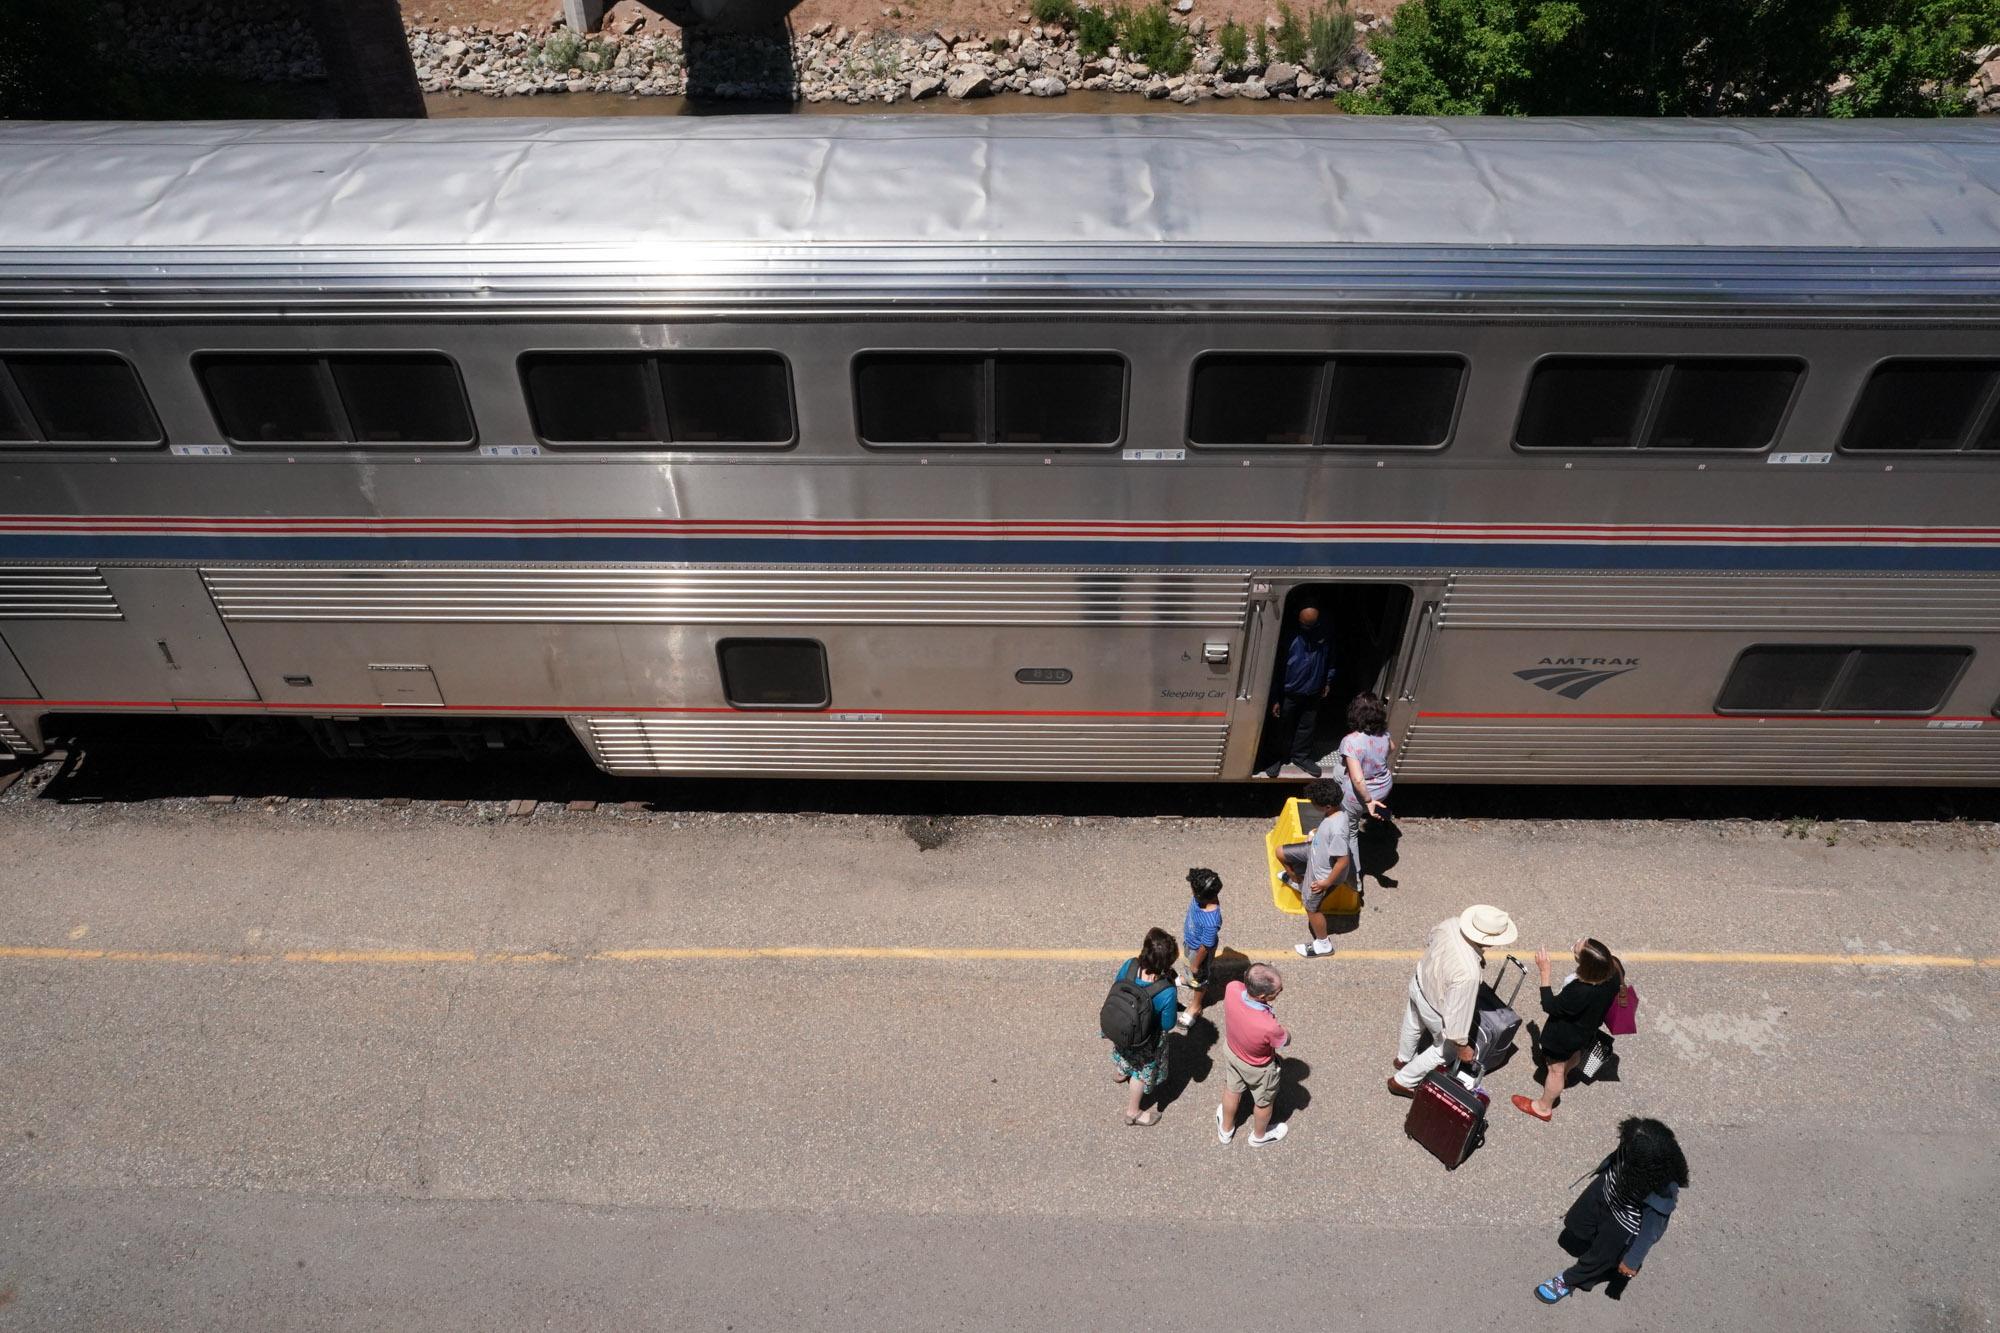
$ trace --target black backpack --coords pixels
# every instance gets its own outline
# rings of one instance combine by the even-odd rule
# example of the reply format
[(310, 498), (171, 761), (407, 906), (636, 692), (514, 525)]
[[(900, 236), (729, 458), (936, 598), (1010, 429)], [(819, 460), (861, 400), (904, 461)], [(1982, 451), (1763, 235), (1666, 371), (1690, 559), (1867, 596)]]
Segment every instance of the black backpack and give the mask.
[(1138, 967), (1136, 958), (1128, 967), (1126, 974), (1113, 983), (1101, 1007), (1100, 1026), (1102, 1035), (1121, 1051), (1150, 1051), (1163, 1035), (1153, 1001), (1162, 989), (1173, 984), (1171, 976), (1146, 986), (1137, 982)]

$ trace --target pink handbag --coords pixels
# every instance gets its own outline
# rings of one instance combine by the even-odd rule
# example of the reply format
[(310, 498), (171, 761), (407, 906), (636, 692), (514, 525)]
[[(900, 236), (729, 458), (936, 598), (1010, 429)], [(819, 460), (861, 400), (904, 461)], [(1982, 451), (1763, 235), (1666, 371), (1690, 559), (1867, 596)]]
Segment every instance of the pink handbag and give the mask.
[(1620, 990), (1607, 1011), (1606, 1029), (1612, 1036), (1636, 1034), (1636, 1015), (1639, 1003), (1639, 996), (1635, 988), (1626, 983)]

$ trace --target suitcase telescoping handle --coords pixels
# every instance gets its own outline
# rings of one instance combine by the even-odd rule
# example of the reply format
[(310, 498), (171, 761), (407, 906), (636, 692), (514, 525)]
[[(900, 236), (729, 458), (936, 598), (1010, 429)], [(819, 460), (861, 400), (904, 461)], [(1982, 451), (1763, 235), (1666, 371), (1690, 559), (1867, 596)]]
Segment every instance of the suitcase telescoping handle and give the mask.
[(1510, 954), (1506, 956), (1497, 969), (1493, 984), (1493, 989), (1496, 997), (1499, 993), (1499, 983), (1506, 974), (1510, 964), (1516, 973), (1513, 993), (1503, 1001), (1510, 1009), (1515, 1008), (1519, 994), (1527, 979), (1527, 968), (1518, 957)]

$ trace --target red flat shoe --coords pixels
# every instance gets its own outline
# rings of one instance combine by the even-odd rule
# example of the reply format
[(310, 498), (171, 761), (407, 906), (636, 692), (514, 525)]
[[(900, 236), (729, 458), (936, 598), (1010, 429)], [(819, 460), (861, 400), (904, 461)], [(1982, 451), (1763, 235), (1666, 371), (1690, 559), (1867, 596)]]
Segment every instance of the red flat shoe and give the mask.
[(1552, 1118), (1552, 1114), (1543, 1114), (1534, 1108), (1533, 1099), (1525, 1095), (1515, 1094), (1511, 1099), (1513, 1105), (1519, 1110), (1543, 1122), (1549, 1122)]

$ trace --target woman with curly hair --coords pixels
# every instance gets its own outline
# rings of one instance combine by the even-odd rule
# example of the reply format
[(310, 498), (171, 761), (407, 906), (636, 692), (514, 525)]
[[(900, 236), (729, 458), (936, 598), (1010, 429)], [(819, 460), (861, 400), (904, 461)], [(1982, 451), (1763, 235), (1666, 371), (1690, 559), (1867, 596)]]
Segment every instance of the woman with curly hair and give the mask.
[(1619, 1299), (1628, 1280), (1636, 1276), (1653, 1244), (1665, 1233), (1680, 1192), (1689, 1182), (1687, 1162), (1671, 1129), (1658, 1120), (1634, 1117), (1620, 1122), (1618, 1147), (1590, 1173), (1590, 1182), (1567, 1212), (1559, 1243), (1577, 1262), (1537, 1286), (1534, 1294), (1545, 1304), (1555, 1304), (1575, 1290), (1586, 1290), (1608, 1278), (1607, 1295)]

